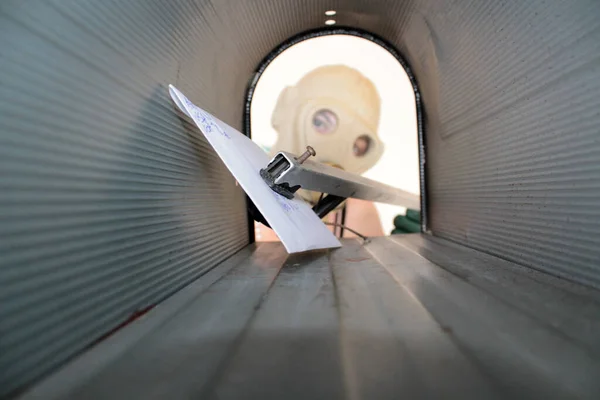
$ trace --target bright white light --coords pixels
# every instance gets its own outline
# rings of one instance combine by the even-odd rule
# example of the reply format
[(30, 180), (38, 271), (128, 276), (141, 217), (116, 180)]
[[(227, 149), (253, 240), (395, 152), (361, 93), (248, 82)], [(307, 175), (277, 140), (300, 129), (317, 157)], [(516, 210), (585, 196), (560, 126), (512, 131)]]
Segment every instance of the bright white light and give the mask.
[(333, 16), (336, 15), (337, 12), (334, 10), (329, 10), (325, 12), (325, 15), (329, 16)]
[(336, 24), (336, 21), (332, 19), (328, 19), (330, 20), (326, 20), (325, 23), (327, 25), (332, 25)]
[[(419, 153), (415, 96), (410, 79), (398, 61), (388, 51), (371, 41), (359, 37), (344, 35), (329, 35), (303, 41), (285, 50), (270, 63), (259, 80), (254, 92), (251, 105), (251, 119), (252, 139), (269, 151), (275, 152), (281, 150), (272, 148), (277, 140), (278, 134), (271, 124), (273, 112), (276, 108), (280, 94), (287, 87), (293, 87), (309, 72), (324, 65), (346, 65), (357, 70), (374, 83), (381, 100), (381, 110), (378, 131), (381, 140), (385, 146), (383, 155), (377, 164), (363, 176), (417, 194), (419, 193)], [(375, 203), (384, 233), (388, 234), (394, 228), (393, 219), (397, 214), (404, 214), (405, 209), (399, 206)], [(261, 240), (275, 240), (275, 235), (267, 237), (267, 228), (261, 226)]]

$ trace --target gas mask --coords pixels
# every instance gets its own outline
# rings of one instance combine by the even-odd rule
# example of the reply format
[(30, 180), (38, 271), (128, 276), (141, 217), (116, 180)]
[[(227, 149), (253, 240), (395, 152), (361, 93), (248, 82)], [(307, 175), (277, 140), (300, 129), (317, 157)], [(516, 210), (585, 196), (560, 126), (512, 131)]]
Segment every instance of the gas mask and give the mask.
[[(272, 117), (272, 125), (278, 133), (278, 139), (272, 150), (272, 157), (279, 151), (285, 151), (299, 155), (310, 145), (316, 150), (316, 155), (312, 160), (334, 166), (353, 173), (362, 174), (374, 165), (382, 155), (384, 147), (377, 134), (380, 110), (380, 100), (373, 83), (356, 70), (345, 66), (338, 65), (321, 67), (305, 75), (296, 86), (285, 88), (280, 95)], [(320, 194), (299, 190), (298, 195), (312, 203), (316, 203)]]

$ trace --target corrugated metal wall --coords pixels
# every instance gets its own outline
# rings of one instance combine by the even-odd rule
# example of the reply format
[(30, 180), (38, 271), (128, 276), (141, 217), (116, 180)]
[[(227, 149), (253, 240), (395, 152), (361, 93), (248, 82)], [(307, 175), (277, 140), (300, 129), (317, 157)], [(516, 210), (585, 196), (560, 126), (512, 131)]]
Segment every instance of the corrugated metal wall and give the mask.
[[(52, 369), (100, 338), (132, 314), (157, 303), (248, 243), (247, 223), (243, 193), (201, 135), (177, 118), (166, 88), (169, 83), (177, 84), (187, 95), (221, 117), (238, 125), (242, 118), (243, 90), (254, 62), (238, 52), (235, 42), (201, 52), (200, 36), (210, 43), (218, 43), (207, 25), (192, 17), (199, 10), (190, 4), (170, 8), (169, 3), (66, 1), (14, 2), (2, 5), (0, 20), (0, 256), (0, 397)], [(246, 65), (247, 74), (237, 74), (233, 66)]]
[(427, 120), (429, 215), (430, 229), (435, 234), (515, 262), (600, 288), (600, 2), (582, 1), (533, 1), (514, 3), (491, 1), (455, 2), (413, 19), (406, 37), (423, 38), (406, 46), (422, 90)]
[(338, 24), (366, 29), (394, 43), (412, 67), (422, 93), (425, 116), (430, 225), (433, 233), (514, 261), (595, 286), (600, 286), (599, 162), (600, 5), (594, 0), (506, 2), (488, 0), (456, 1), (303, 1), (85, 0), (29, 1), (7, 0), (0, 5), (0, 395), (14, 391), (78, 353), (133, 312), (152, 305), (248, 242), (243, 195), (204, 140), (175, 116), (165, 86), (172, 82), (194, 101), (234, 126), (241, 127), (245, 88), (260, 60), (278, 44), (302, 30), (323, 27), (325, 9), (336, 9)]

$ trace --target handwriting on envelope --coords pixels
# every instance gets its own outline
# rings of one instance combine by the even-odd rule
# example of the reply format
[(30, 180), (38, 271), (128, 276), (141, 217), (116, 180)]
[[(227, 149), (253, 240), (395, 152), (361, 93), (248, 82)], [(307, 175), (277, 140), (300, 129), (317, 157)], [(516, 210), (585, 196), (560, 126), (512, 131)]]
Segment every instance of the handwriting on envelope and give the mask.
[(257, 145), (247, 137), (204, 110), (195, 105), (178, 90), (170, 84), (169, 89), (171, 97), (179, 109), (185, 114), (192, 119), (238, 182), (271, 226), (282, 242), (289, 253), (325, 248), (340, 247), (340, 243), (312, 210), (309, 205), (300, 199), (296, 198), (290, 200), (272, 191), (260, 176), (259, 171), (270, 161), (268, 155)]

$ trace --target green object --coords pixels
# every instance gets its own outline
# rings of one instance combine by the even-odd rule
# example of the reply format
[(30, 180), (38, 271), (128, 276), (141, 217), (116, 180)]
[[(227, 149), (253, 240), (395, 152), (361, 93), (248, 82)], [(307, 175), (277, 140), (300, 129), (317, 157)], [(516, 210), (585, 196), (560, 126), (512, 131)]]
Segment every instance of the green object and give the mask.
[(419, 224), (420, 224), (421, 219), (420, 216), (420, 212), (419, 210), (411, 209), (407, 209), (406, 213), (406, 217), (410, 220)]
[(406, 215), (399, 215), (394, 218), (394, 223), (395, 229), (390, 234), (419, 233), (421, 229), (420, 222), (420, 210), (408, 209), (407, 208)]
[(394, 220), (394, 224), (397, 229), (402, 229), (406, 231), (411, 233), (416, 232), (420, 232), (420, 225), (417, 223), (408, 219), (406, 216), (404, 216), (398, 215)]

